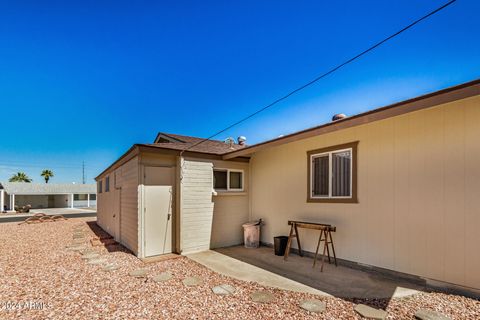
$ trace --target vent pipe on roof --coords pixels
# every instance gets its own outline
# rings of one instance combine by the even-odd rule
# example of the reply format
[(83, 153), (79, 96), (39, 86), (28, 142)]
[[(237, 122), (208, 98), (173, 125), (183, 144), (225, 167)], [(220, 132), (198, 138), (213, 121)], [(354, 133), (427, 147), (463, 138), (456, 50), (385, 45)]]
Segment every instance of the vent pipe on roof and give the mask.
[(336, 121), (344, 119), (347, 117), (345, 114), (341, 113), (337, 114), (336, 114), (332, 117), (332, 121)]
[(237, 139), (238, 144), (242, 146), (244, 146), (246, 141), (247, 140), (245, 136), (239, 136)]
[(235, 144), (235, 140), (231, 137), (230, 137), (226, 139), (225, 140), (224, 142), (229, 145), (230, 149), (234, 149), (233, 145)]

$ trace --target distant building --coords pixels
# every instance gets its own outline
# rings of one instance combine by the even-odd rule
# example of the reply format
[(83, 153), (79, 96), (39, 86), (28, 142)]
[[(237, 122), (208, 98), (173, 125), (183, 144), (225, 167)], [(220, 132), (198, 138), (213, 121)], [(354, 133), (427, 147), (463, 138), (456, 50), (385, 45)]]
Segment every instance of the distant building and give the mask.
[(96, 207), (96, 188), (95, 184), (57, 184), (13, 182), (0, 182), (0, 209), (8, 211), (14, 211), (16, 206), (20, 207), (30, 205), (32, 209), (51, 208), (73, 208)]

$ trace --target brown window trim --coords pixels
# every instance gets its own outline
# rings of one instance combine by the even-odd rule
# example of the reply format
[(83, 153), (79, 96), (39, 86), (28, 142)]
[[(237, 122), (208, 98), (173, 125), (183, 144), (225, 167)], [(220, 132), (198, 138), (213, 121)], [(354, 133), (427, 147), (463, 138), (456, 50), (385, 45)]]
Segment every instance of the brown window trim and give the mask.
[[(357, 192), (357, 153), (359, 140), (353, 142), (347, 143), (313, 150), (307, 151), (307, 202), (314, 203), (358, 203)], [(352, 198), (312, 198), (311, 195), (310, 183), (311, 177), (311, 170), (310, 159), (312, 154), (318, 154), (348, 148), (352, 148)]]

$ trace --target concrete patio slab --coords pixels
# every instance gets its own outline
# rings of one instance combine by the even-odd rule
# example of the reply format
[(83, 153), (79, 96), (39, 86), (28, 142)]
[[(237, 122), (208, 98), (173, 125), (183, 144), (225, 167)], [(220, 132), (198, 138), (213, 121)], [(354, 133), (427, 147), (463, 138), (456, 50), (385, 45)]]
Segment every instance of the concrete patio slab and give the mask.
[(290, 254), (288, 261), (284, 260), (283, 256), (274, 256), (273, 248), (267, 247), (262, 247), (254, 249), (248, 249), (241, 246), (235, 246), (233, 247), (215, 249), (215, 251), (257, 267), (275, 274), (309, 286), (318, 290), (337, 297), (346, 298), (369, 298), (390, 299), (393, 297), (403, 297), (415, 294), (425, 289), (425, 285), (411, 282), (406, 279), (389, 276), (373, 271), (366, 271), (352, 268), (340, 265), (336, 268), (334, 264), (325, 263), (324, 271), (320, 272), (319, 266), (313, 269), (313, 259), (308, 257), (301, 257), (295, 254)]
[(260, 268), (225, 255), (215, 251), (210, 251), (188, 254), (187, 257), (205, 266), (214, 271), (240, 280), (257, 282), (262, 285), (276, 288), (298, 292), (302, 292), (326, 296), (329, 294), (308, 286), (297, 282)]

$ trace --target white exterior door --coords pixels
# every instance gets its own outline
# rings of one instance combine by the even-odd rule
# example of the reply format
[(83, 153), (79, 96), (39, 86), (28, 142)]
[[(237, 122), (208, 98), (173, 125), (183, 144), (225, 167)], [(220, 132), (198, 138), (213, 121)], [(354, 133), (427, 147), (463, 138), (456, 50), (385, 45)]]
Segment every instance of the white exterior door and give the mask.
[(173, 186), (141, 186), (143, 190), (143, 224), (144, 256), (147, 257), (164, 254), (172, 252), (172, 216)]

